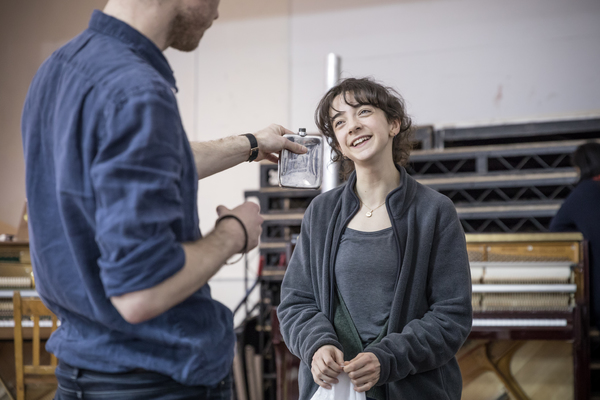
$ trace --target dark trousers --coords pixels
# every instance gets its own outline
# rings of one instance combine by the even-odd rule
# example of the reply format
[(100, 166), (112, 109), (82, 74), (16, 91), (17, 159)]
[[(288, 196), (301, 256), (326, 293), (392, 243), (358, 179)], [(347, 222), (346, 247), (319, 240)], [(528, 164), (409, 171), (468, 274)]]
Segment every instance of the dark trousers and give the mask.
[(232, 381), (231, 374), (215, 386), (185, 386), (169, 377), (151, 371), (137, 371), (125, 373), (110, 374), (75, 368), (64, 363), (60, 362), (55, 372), (58, 382), (58, 389), (55, 396), (55, 400), (77, 400), (81, 399), (96, 400), (104, 399), (119, 400), (230, 400), (232, 395)]

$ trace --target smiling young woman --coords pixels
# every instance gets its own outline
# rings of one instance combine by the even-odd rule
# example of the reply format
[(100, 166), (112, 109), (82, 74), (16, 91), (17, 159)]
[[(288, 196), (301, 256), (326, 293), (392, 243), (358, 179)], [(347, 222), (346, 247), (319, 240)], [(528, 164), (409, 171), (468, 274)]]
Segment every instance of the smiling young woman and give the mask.
[(320, 102), (315, 114), (317, 125), (334, 150), (333, 160), (343, 160), (342, 175), (348, 179), (344, 185), (314, 198), (305, 214), (299, 239), (287, 269), (281, 291), (281, 303), (278, 309), (281, 330), (289, 350), (302, 360), (300, 371), (300, 398), (310, 399), (319, 386), (330, 388), (342, 371), (348, 374), (356, 390), (367, 393), (368, 399), (387, 400), (402, 398), (419, 399), (460, 399), (462, 387), (460, 371), (454, 356), (468, 335), (472, 323), (470, 274), (464, 234), (452, 202), (447, 198), (415, 181), (404, 168), (410, 153), (409, 137), (411, 124), (400, 94), (369, 79), (347, 79), (329, 91)]

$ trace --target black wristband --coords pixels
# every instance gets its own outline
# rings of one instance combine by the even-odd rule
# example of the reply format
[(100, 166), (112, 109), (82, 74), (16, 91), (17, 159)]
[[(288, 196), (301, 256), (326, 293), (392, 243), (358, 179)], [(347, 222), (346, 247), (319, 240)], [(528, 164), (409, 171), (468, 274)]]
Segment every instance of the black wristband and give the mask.
[(242, 135), (247, 137), (250, 143), (250, 147), (251, 147), (249, 154), (249, 158), (247, 159), (248, 163), (253, 161), (258, 157), (259, 151), (258, 143), (256, 138), (253, 134), (249, 133), (247, 133)]
[(248, 234), (245, 226), (241, 220), (241, 219), (234, 215), (230, 214), (227, 214), (220, 217), (219, 217), (215, 224), (216, 227), (221, 221), (225, 219), (230, 218), (234, 219), (239, 222), (243, 230), (245, 238), (245, 243), (243, 248), (240, 253), (243, 255), (247, 252), (248, 242)]

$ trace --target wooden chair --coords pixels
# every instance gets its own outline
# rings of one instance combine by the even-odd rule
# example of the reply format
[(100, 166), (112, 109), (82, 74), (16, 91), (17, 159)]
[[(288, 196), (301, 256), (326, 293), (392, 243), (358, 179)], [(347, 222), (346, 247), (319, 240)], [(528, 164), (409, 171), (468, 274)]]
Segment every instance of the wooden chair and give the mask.
[[(48, 397), (56, 388), (56, 381), (54, 376), (54, 372), (57, 365), (57, 360), (55, 356), (51, 355), (50, 365), (40, 365), (40, 316), (50, 316), (52, 319), (52, 325), (51, 332), (54, 332), (57, 328), (58, 319), (42, 302), (38, 297), (22, 298), (19, 291), (15, 291), (13, 295), (14, 335), (15, 360), (16, 370), (16, 384), (17, 400), (25, 400), (25, 384), (53, 384), (50, 390), (48, 390), (35, 397), (40, 398)], [(33, 323), (32, 334), (32, 365), (24, 365), (23, 346), (23, 330), (21, 322), (23, 316), (30, 316)]]

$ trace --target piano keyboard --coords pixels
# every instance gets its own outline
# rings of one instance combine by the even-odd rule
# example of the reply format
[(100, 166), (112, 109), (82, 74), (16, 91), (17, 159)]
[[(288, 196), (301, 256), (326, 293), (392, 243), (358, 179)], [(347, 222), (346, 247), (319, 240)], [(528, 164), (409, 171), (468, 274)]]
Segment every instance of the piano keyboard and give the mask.
[[(36, 290), (20, 290), (20, 293), (22, 297), (39, 297), (39, 295)], [(0, 298), (7, 298), (11, 299), (13, 298), (14, 290), (4, 290), (0, 289)]]
[[(0, 328), (14, 328), (14, 320), (0, 320)], [(50, 320), (40, 320), (39, 325), (42, 328), (51, 328), (52, 326), (52, 321)], [(33, 321), (25, 320), (23, 320), (21, 324), (23, 328), (32, 328), (33, 326)], [(60, 321), (58, 321), (57, 325), (60, 326)]]
[(473, 327), (567, 327), (567, 319), (527, 319), (523, 318), (519, 319), (508, 319), (476, 318), (473, 321)]
[(577, 290), (577, 284), (473, 284), (472, 289), (473, 293), (538, 293), (542, 292), (555, 293), (575, 293)]

